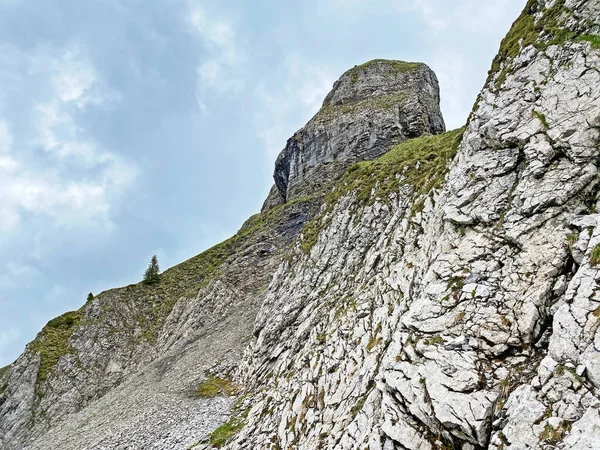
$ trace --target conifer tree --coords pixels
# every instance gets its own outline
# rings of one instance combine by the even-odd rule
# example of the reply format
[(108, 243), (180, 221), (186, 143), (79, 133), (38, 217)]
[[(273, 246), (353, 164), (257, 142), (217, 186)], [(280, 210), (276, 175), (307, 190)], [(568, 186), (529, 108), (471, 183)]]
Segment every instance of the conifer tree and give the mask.
[(87, 302), (89, 302), (94, 299), (94, 295), (90, 292), (87, 297)]
[(143, 282), (146, 284), (155, 284), (160, 282), (159, 269), (158, 260), (155, 254), (152, 258), (147, 270), (145, 271)]

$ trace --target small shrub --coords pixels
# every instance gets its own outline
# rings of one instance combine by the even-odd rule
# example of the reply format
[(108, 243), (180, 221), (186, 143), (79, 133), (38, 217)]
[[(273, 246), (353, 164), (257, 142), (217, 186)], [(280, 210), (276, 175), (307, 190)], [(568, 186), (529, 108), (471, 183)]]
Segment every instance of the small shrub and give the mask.
[(591, 253), (590, 252), (589, 262), (592, 267), (597, 266), (600, 262), (600, 244), (597, 244), (593, 249)]

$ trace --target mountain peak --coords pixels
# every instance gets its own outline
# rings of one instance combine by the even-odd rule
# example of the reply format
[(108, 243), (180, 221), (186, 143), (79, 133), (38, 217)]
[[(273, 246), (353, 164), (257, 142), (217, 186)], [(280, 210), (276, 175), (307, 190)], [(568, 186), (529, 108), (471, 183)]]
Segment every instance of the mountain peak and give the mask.
[(445, 127), (439, 105), (439, 85), (435, 74), (426, 64), (390, 60), (376, 59), (350, 69), (341, 76), (325, 99), (322, 107), (312, 119), (289, 139), (286, 146), (277, 159), (274, 174), (275, 185), (265, 203), (263, 210), (302, 197), (324, 194), (349, 166), (360, 161), (374, 159), (389, 150), (392, 146), (410, 138), (445, 132)]

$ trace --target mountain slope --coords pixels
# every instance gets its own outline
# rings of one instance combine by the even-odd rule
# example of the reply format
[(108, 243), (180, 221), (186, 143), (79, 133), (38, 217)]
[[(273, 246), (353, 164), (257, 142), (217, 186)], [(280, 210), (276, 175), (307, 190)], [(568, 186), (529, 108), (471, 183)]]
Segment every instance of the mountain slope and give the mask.
[[(305, 186), (303, 195), (268, 204), (261, 213), (249, 219), (234, 237), (162, 274), (160, 284), (148, 286), (141, 283), (101, 293), (80, 309), (50, 321), (15, 363), (0, 372), (0, 442), (6, 448), (112, 448), (128, 445), (138, 448), (185, 448), (216, 427), (227, 416), (231, 401), (220, 397), (198, 398), (195, 389), (216, 375), (223, 379), (240, 363), (243, 350), (250, 339), (255, 318), (273, 274), (287, 250), (306, 222), (316, 214), (326, 191), (309, 189), (320, 172), (316, 166), (311, 179), (294, 182), (295, 186)], [(319, 161), (324, 139), (334, 135), (340, 145), (335, 152), (338, 167), (379, 155), (393, 144), (415, 135), (444, 131), (440, 110), (437, 80), (429, 68), (422, 64), (378, 60), (353, 69), (353, 75), (344, 74), (332, 92), (343, 89), (348, 101), (343, 105), (334, 105), (327, 99), (320, 111), (296, 136), (313, 136), (302, 141), (302, 158)], [(333, 183), (344, 171), (327, 170), (328, 181)]]
[(400, 145), (394, 152), (407, 158), (383, 157), (375, 163), (356, 168), (351, 168), (331, 197), (332, 202), (304, 232), (291, 258), (276, 273), (255, 324), (255, 336), (237, 376), (248, 386), (247, 414), (237, 419), (244, 424), (225, 448), (448, 449), (598, 448), (600, 430), (600, 298), (598, 292), (600, 249), (598, 158), (600, 119), (599, 1), (530, 1), (504, 41), (443, 182), (428, 184), (433, 175), (427, 162), (451, 151), (441, 142), (428, 158), (430, 141), (426, 138)]
[(600, 187), (600, 0), (530, 0), (506, 37), (465, 128), (443, 133), (435, 76), (423, 65), (375, 60), (344, 74), (313, 119), (291, 138), (276, 163), (275, 184), (260, 214), (249, 221), (233, 240), (171, 270), (157, 290), (139, 285), (101, 294), (80, 311), (51, 322), (17, 362), (0, 372), (0, 438), (7, 449), (26, 443), (26, 448), (171, 448), (431, 450), (436, 449), (597, 449), (600, 435)]

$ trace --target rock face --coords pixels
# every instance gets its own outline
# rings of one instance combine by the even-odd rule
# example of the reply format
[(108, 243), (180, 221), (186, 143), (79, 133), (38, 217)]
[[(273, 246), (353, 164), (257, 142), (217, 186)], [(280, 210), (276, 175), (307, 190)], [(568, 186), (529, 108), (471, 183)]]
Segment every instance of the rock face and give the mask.
[[(249, 220), (233, 239), (165, 273), (159, 287), (133, 286), (101, 294), (78, 313), (53, 320), (13, 365), (0, 371), (0, 440), (5, 448), (62, 449), (172, 448), (281, 449), (461, 450), (600, 449), (600, 154), (600, 0), (531, 0), (506, 37), (465, 129), (407, 140), (408, 133), (391, 138), (390, 128), (378, 124), (376, 142), (388, 140), (387, 152), (378, 157), (367, 140), (350, 138), (376, 113), (363, 98), (377, 91), (382, 99), (397, 88), (397, 78), (390, 76), (390, 91), (350, 71), (334, 86), (321, 111), (299, 134), (311, 128), (328, 107), (352, 106), (353, 125), (345, 137), (329, 131), (328, 140), (348, 143), (348, 154), (336, 157), (351, 165), (324, 197), (316, 189), (319, 177), (337, 173), (328, 152), (300, 171), (307, 148), (335, 149), (335, 145), (286, 147), (277, 164), (289, 156), (289, 172), (271, 193), (263, 213)], [(208, 377), (229, 375), (240, 393), (199, 399), (190, 393)], [(423, 135), (444, 127), (417, 107), (408, 124), (430, 119)], [(391, 62), (367, 64), (376, 73)], [(63, 351), (58, 359), (46, 344)]]
[(351, 69), (342, 75), (324, 101), (321, 109), (306, 125), (289, 139), (286, 146), (277, 159), (274, 173), (275, 185), (265, 204), (263, 211), (275, 205), (313, 194), (326, 192), (335, 180), (353, 163), (376, 158), (387, 151), (392, 145), (408, 139), (426, 134), (437, 134), (446, 130), (439, 107), (439, 89), (437, 77), (425, 64), (383, 60), (374, 60)]
[(187, 448), (226, 419), (232, 402), (223, 398), (198, 398), (194, 391), (209, 376), (207, 371), (224, 376), (238, 364), (252, 331), (252, 324), (272, 276), (279, 263), (281, 248), (288, 246), (318, 205), (308, 200), (282, 206), (249, 219), (236, 236), (189, 260), (164, 272), (160, 284), (153, 286), (138, 284), (104, 292), (86, 303), (81, 309), (50, 321), (15, 363), (0, 372), (0, 448), (9, 450), (23, 448), (42, 449), (122, 448), (126, 444), (131, 448)]

